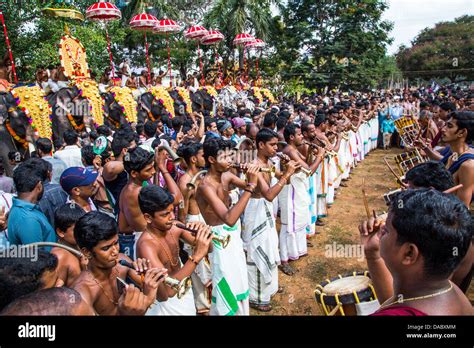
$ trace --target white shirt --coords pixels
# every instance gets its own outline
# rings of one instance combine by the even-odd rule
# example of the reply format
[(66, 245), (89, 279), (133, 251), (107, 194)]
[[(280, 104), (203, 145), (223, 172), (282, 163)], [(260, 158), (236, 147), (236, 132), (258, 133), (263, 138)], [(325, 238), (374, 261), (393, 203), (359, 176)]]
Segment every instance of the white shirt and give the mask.
[(67, 166), (67, 168), (74, 167), (83, 167), (82, 159), (81, 154), (81, 149), (76, 145), (70, 145), (72, 146), (67, 146), (62, 150), (56, 152), (53, 157), (61, 160), (65, 162)]

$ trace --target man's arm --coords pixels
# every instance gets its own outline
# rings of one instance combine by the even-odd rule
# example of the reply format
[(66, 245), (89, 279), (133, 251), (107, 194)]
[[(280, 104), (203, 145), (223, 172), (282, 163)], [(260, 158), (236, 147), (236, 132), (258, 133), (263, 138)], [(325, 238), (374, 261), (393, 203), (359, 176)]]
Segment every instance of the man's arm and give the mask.
[(264, 198), (269, 201), (273, 201), (278, 195), (286, 184), (291, 175), (295, 172), (298, 166), (296, 162), (290, 161), (287, 166), (285, 173), (280, 177), (278, 183), (270, 187), (264, 177), (264, 173), (259, 173), (258, 178), (258, 186), (261, 193)]
[(126, 192), (122, 192), (125, 196), (123, 197), (127, 204), (121, 205), (121, 211), (124, 215), (128, 225), (135, 231), (145, 231), (147, 223), (141, 211), (138, 203), (138, 199), (134, 197), (127, 197)]
[(473, 189), (474, 189), (474, 160), (468, 160), (462, 164), (458, 172), (459, 183), (464, 186), (458, 190), (456, 194), (459, 199), (464, 202), (464, 203), (469, 209), (471, 202)]
[(188, 176), (182, 176), (179, 181), (179, 188), (183, 197), (183, 203), (179, 205), (178, 215), (178, 219), (182, 222), (185, 222), (187, 214), (188, 214), (189, 208), (190, 199), (193, 194), (194, 190), (189, 190), (187, 187), (187, 183), (191, 182), (190, 181), (190, 177), (189, 179)]
[(125, 170), (124, 167), (123, 162), (119, 161), (113, 161), (106, 163), (103, 169), (102, 175), (105, 181), (109, 182), (115, 180), (119, 174)]

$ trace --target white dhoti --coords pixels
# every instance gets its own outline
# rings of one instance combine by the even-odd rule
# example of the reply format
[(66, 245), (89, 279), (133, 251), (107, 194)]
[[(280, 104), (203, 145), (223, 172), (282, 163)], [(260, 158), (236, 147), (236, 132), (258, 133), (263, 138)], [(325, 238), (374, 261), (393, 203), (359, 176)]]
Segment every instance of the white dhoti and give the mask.
[(307, 254), (306, 229), (310, 221), (309, 207), (308, 182), (306, 175), (301, 172), (293, 175), (290, 179), (290, 184), (285, 186), (278, 197), (281, 210), (281, 217), (280, 246), (280, 257), (282, 262), (286, 262), (289, 260), (295, 260), (302, 256)]
[(211, 261), (213, 290), (212, 291), (212, 301), (210, 315), (249, 315), (249, 309), (248, 301), (249, 293), (249, 288), (245, 254), (242, 245), (240, 219), (232, 228), (226, 225), (213, 226), (212, 230), (215, 235), (222, 236), (232, 235), (230, 241), (226, 248), (222, 248), (221, 244), (217, 242), (213, 242), (213, 251), (209, 256)]
[(146, 313), (147, 316), (159, 315), (160, 316), (168, 316), (172, 315), (181, 316), (185, 315), (190, 316), (196, 316), (196, 311), (192, 289), (189, 289), (185, 295), (179, 300), (176, 295), (170, 298), (166, 301), (160, 302), (156, 302), (150, 307)]
[(244, 242), (244, 246), (247, 251), (247, 265), (250, 293), (250, 303), (258, 305), (268, 305), (272, 296), (278, 291), (278, 266), (280, 263), (280, 258), (278, 248), (278, 238), (275, 221), (272, 210), (273, 205), (263, 197), (258, 199), (250, 199), (244, 214), (244, 227), (242, 237)]
[[(209, 259), (209, 255), (199, 262), (191, 276), (194, 299), (197, 313), (208, 313), (211, 306), (211, 298), (210, 291), (212, 283), (212, 274), (211, 265)], [(186, 218), (186, 223), (193, 222), (205, 222), (201, 214), (197, 215), (188, 215)], [(190, 255), (192, 255), (192, 246), (184, 242), (184, 250)]]
[(310, 202), (309, 207), (310, 219), (310, 223), (306, 230), (307, 235), (311, 236), (315, 234), (315, 226), (317, 219), (318, 214), (317, 211), (317, 176), (316, 171), (313, 175), (308, 178), (309, 187), (308, 192)]
[(333, 204), (334, 200), (335, 190), (335, 182), (337, 178), (338, 173), (337, 170), (336, 162), (336, 158), (335, 156), (331, 156), (328, 160), (328, 191), (326, 199), (326, 203), (329, 205)]
[(328, 176), (327, 171), (327, 158), (325, 158), (318, 167), (317, 172), (317, 178), (318, 182), (317, 189), (317, 207), (318, 219), (321, 219), (327, 217), (327, 200), (326, 202), (327, 194), (327, 180)]

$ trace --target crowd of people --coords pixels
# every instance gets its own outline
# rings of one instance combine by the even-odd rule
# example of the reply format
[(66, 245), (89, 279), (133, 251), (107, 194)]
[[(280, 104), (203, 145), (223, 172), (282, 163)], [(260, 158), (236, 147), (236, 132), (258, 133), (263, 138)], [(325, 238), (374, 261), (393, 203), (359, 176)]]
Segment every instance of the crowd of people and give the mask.
[[(271, 297), (282, 290), (278, 277), (294, 275), (298, 270), (293, 261), (305, 257), (327, 219), (338, 219), (328, 214), (339, 189), (350, 184), (351, 171), (376, 149), (396, 146), (408, 150), (415, 146), (428, 160), (411, 169), (401, 181), (404, 190), (392, 200), (386, 222), (375, 217), (363, 222), (359, 227), (368, 267), (381, 307), (374, 315), (472, 315), (472, 306), (465, 295), (471, 280), (474, 255), (472, 247), (473, 220), (469, 210), (474, 190), (474, 93), (455, 88), (443, 88), (436, 92), (425, 88), (416, 90), (382, 91), (362, 93), (330, 92), (324, 95), (304, 96), (298, 101), (282, 97), (278, 104), (251, 112), (243, 106), (236, 111), (219, 107), (216, 114), (192, 113), (189, 117), (152, 121), (122, 127), (115, 132), (101, 125), (84, 139), (73, 131), (64, 132), (64, 144), (54, 144), (47, 138), (37, 138), (31, 159), (21, 160), (12, 155), (15, 167), (12, 178), (6, 177), (0, 162), (0, 229), (6, 250), (38, 242), (52, 242), (60, 245), (38, 249), (35, 260), (8, 255), (0, 258), (0, 314), (9, 315), (197, 315), (249, 315), (249, 306), (263, 312), (272, 311)], [(421, 131), (414, 144), (406, 144), (393, 123), (402, 116), (417, 120)], [(182, 285), (187, 278), (192, 278), (192, 287), (181, 294), (176, 284)], [(107, 139), (104, 152), (97, 151), (96, 140)], [(463, 185), (454, 192), (442, 193), (457, 185)]]

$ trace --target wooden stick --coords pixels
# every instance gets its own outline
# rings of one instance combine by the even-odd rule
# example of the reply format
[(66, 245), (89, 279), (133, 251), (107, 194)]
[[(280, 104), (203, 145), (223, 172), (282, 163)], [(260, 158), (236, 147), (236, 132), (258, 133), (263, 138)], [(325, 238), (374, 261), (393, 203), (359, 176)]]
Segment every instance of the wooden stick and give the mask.
[(362, 185), (362, 190), (364, 206), (366, 211), (367, 219), (370, 219), (371, 217), (371, 215), (368, 203), (367, 195), (365, 189), (365, 178), (363, 178)]

